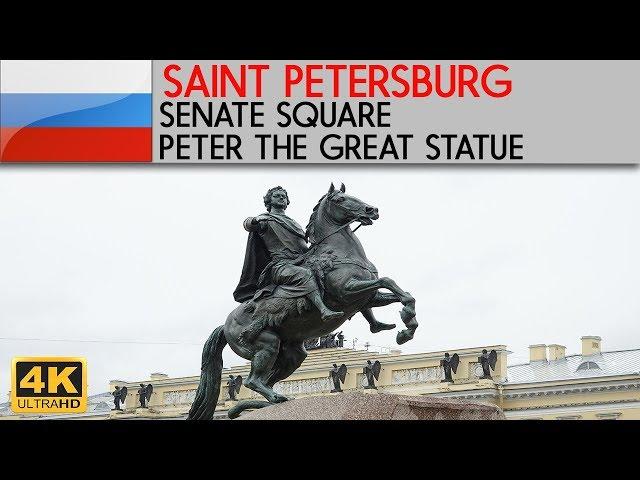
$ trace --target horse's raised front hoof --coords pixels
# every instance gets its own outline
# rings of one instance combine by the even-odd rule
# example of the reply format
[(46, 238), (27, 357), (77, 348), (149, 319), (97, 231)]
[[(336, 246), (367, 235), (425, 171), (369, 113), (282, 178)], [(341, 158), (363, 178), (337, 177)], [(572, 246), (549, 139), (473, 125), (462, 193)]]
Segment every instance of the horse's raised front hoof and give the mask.
[(370, 331), (373, 333), (377, 333), (381, 331), (394, 329), (396, 326), (396, 324), (389, 324), (377, 321), (371, 323), (370, 327)]
[(408, 305), (415, 306), (416, 301), (414, 297), (410, 295), (406, 292), (407, 294), (401, 298), (401, 303), (404, 305)]
[(401, 345), (405, 343), (413, 338), (413, 333), (406, 329), (397, 333), (396, 339), (397, 345)]
[(416, 312), (415, 309), (407, 306), (404, 306), (400, 312), (399, 311), (402, 320), (405, 323), (416, 316)]

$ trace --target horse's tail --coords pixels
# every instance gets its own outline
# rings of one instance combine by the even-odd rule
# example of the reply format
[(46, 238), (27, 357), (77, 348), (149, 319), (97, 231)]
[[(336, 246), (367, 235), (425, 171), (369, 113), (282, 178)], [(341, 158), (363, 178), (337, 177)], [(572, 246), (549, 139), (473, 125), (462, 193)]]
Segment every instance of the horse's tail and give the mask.
[(211, 420), (214, 414), (220, 391), (222, 370), (223, 366), (222, 351), (227, 342), (224, 332), (224, 326), (220, 326), (214, 330), (204, 345), (202, 356), (202, 363), (200, 381), (197, 389), (195, 398), (188, 415), (187, 420)]

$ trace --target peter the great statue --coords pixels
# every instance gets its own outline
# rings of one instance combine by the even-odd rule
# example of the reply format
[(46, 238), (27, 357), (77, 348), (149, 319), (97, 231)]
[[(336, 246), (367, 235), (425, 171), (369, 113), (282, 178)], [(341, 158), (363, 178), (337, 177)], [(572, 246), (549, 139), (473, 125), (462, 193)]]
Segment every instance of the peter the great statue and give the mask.
[(235, 300), (241, 303), (229, 315), (224, 325), (215, 329), (204, 346), (200, 381), (194, 402), (189, 413), (188, 419), (211, 419), (219, 396), (222, 370), (222, 351), (227, 342), (235, 353), (251, 362), (251, 370), (243, 385), (263, 395), (268, 401), (241, 401), (229, 410), (229, 416), (233, 418), (246, 408), (257, 408), (288, 400), (273, 390), (274, 384), (288, 377), (301, 365), (307, 354), (304, 341), (331, 333), (358, 312), (362, 313), (374, 333), (396, 327), (376, 320), (371, 308), (399, 302), (403, 305), (400, 315), (406, 327), (397, 334), (396, 342), (400, 344), (412, 339), (418, 324), (415, 318), (415, 299), (388, 277), (379, 278), (376, 267), (368, 260), (361, 244), (350, 225), (357, 222), (361, 225), (370, 225), (379, 218), (378, 209), (346, 194), (344, 185), (338, 190), (332, 185), (314, 208), (305, 231), (285, 213), (289, 200), (286, 190), (279, 186), (269, 189), (263, 199), (267, 212), (244, 220), (244, 227), (249, 233), (241, 279), (234, 293)]

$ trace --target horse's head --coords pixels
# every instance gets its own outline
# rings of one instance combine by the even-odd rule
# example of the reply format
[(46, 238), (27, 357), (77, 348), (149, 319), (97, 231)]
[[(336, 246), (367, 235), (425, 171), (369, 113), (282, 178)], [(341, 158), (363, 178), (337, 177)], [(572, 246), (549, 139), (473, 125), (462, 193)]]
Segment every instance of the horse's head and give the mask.
[(355, 197), (345, 194), (346, 189), (343, 183), (340, 189), (336, 189), (332, 183), (328, 192), (320, 200), (314, 208), (307, 227), (306, 233), (307, 239), (313, 243), (320, 241), (327, 234), (332, 234), (336, 232), (336, 226), (345, 226), (353, 222), (357, 221), (365, 225), (371, 225), (373, 221), (379, 218), (378, 209), (366, 203)]
[(379, 218), (378, 209), (366, 203), (355, 197), (345, 194), (346, 189), (343, 183), (340, 189), (336, 189), (332, 183), (326, 197), (326, 209), (327, 217), (337, 224), (344, 224), (357, 221), (365, 225), (370, 225)]

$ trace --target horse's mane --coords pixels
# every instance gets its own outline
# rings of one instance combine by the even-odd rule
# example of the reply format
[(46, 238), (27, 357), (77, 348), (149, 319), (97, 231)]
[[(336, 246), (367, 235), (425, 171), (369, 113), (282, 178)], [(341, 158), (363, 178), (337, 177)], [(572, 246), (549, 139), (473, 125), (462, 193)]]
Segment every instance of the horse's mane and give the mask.
[(308, 225), (306, 227), (306, 231), (305, 233), (307, 241), (313, 242), (315, 239), (314, 235), (315, 233), (315, 226), (314, 226), (318, 213), (320, 205), (325, 198), (331, 194), (327, 193), (322, 196), (313, 209), (312, 213), (310, 217)]

